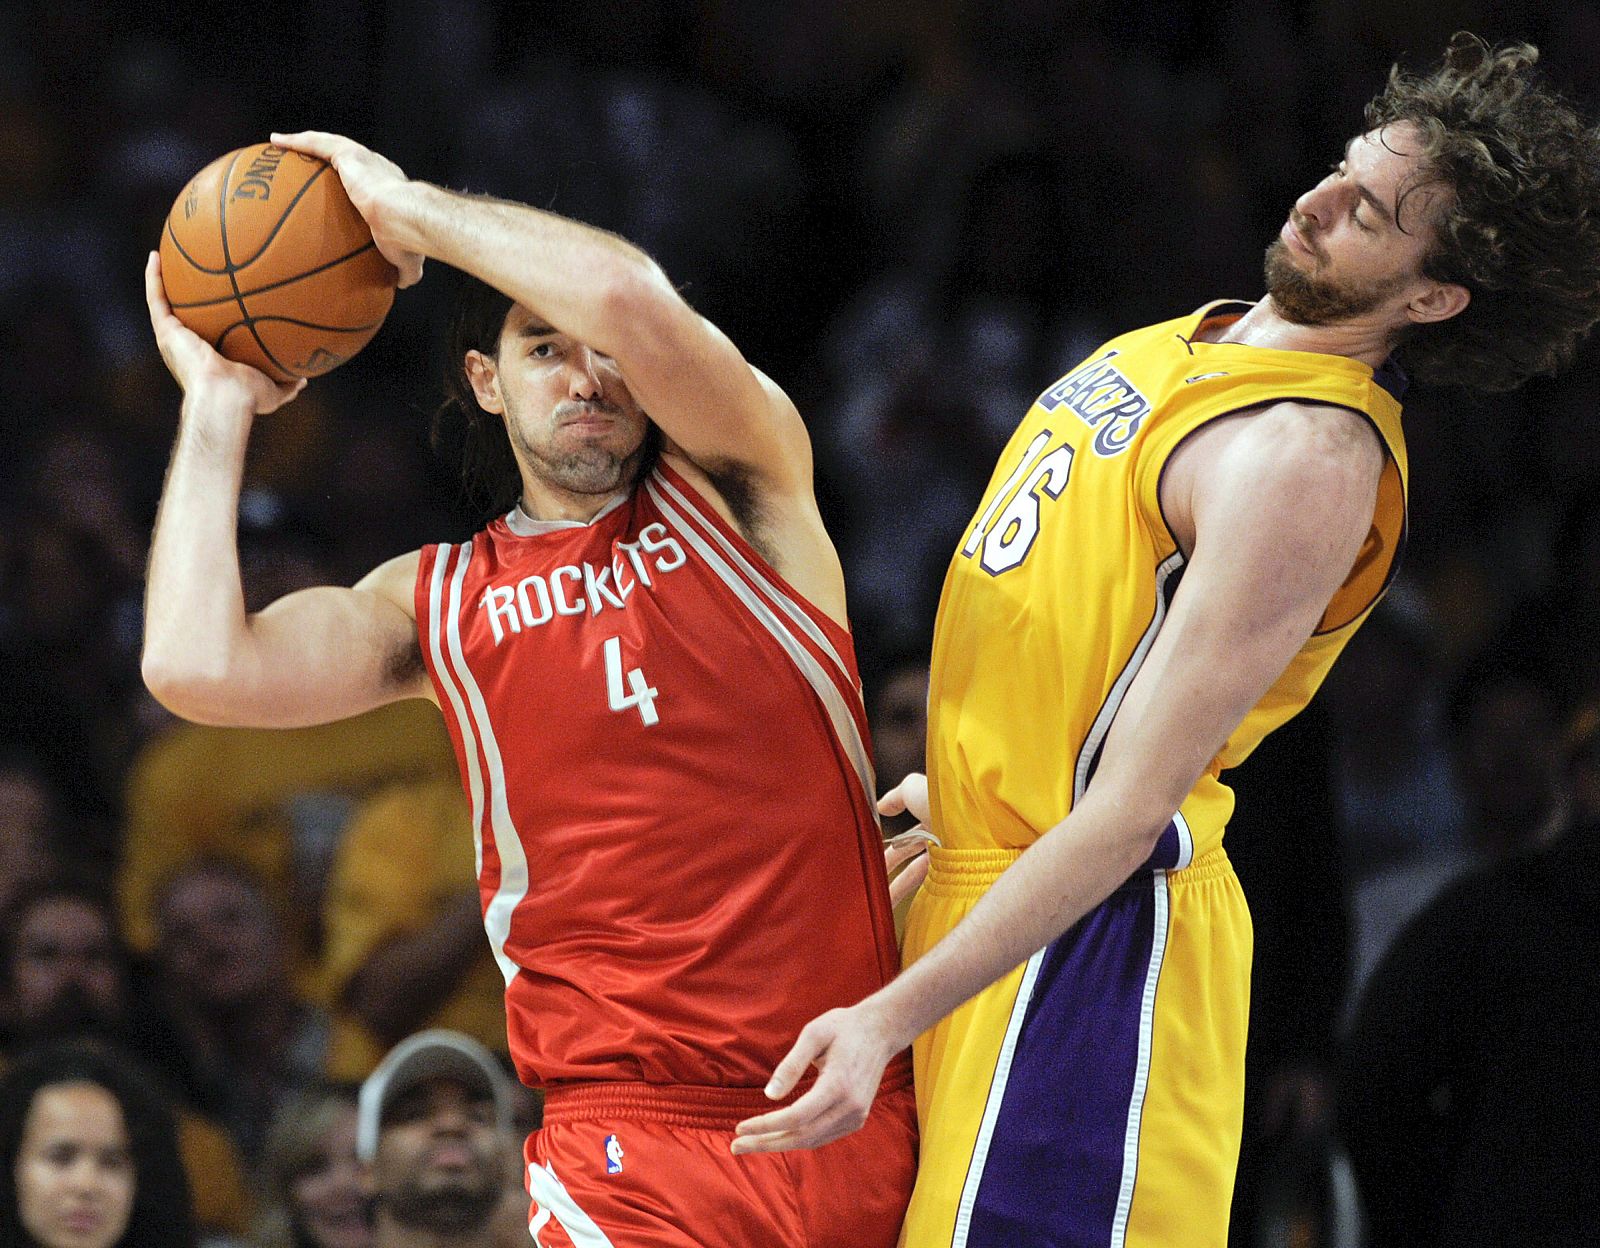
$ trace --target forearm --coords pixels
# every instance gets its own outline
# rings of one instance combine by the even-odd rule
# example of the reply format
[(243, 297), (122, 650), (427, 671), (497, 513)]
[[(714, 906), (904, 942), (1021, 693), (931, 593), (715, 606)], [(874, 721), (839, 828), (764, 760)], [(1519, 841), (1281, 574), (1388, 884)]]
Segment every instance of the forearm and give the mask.
[(647, 300), (676, 310), (681, 303), (662, 272), (643, 251), (614, 234), (558, 215), (516, 203), (452, 192), (427, 183), (412, 182), (389, 210), (388, 227), (399, 244), (467, 272), (502, 291), (558, 329), (604, 353), (622, 359), (629, 336), (639, 330), (637, 311)]
[(384, 945), (373, 954), (352, 979), (344, 997), (349, 1007), (381, 1041), (392, 1044), (421, 1025), (447, 1000), (486, 945), (478, 898), (475, 892), (463, 896), (427, 927)]
[(186, 395), (151, 548), (147, 583), (143, 669), (146, 682), (160, 699), (181, 698), (181, 686), (224, 681), (246, 636), (246, 619), (237, 548), (237, 508), (247, 441), (253, 418), (248, 400), (199, 388)]
[(1000, 876), (963, 920), (919, 960), (868, 1001), (884, 1016), (898, 1047), (904, 1047), (933, 1024), (1022, 963), (1075, 924), (1130, 877), (1146, 859), (1161, 828), (1157, 819), (1146, 811), (1127, 810), (1091, 791), (1069, 817), (1046, 833)]

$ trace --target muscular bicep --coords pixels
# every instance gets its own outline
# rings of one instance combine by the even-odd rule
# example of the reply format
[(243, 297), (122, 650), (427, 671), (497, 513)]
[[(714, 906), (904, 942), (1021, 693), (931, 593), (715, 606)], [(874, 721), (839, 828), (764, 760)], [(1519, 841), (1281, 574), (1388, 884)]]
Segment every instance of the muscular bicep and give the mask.
[(259, 727), (298, 727), (343, 719), (407, 697), (431, 697), (431, 686), (424, 667), (408, 592), (416, 574), (417, 556), (414, 552), (383, 565), (354, 587), (318, 587), (292, 592), (247, 618), (246, 638), (228, 672), (210, 689), (194, 689), (195, 703), (179, 709), (181, 714), (200, 722)]
[(1110, 732), (1095, 782), (1147, 795), (1168, 817), (1251, 709), (1273, 685), (1316, 628), (1330, 599), (1348, 576), (1370, 527), (1382, 457), (1366, 432), (1353, 426), (1286, 428), (1265, 418), (1263, 427), (1222, 447), (1195, 473), (1188, 503), (1193, 522), (1193, 548), (1165, 623), (1132, 685)]

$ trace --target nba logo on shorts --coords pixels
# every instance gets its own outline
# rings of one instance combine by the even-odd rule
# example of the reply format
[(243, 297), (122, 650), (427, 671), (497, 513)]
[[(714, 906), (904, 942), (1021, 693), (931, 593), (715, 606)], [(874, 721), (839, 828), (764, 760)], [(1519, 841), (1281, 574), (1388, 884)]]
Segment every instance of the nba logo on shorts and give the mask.
[(613, 1134), (606, 1137), (604, 1144), (606, 1160), (606, 1173), (611, 1174), (621, 1173), (623, 1167), (623, 1160), (624, 1152), (617, 1135)]

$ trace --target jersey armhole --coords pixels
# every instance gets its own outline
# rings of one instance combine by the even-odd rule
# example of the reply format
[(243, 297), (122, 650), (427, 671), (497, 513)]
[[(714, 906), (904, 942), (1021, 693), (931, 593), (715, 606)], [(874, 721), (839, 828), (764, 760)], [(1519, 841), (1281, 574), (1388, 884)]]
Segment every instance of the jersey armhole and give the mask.
[(1149, 501), (1153, 503), (1153, 515), (1146, 501), (1145, 486), (1152, 468), (1141, 459), (1138, 469), (1140, 512), (1145, 521), (1176, 551), (1182, 550), (1164, 512), (1161, 501), (1162, 483), (1174, 453), (1192, 436), (1218, 420), (1278, 402), (1298, 402), (1346, 409), (1365, 419), (1380, 443), (1385, 459), (1369, 532), (1351, 570), (1331, 599), (1313, 635), (1318, 636), (1339, 631), (1358, 620), (1380, 600), (1398, 572), (1408, 532), (1407, 500), (1403, 477), (1393, 449), (1374, 416), (1360, 408), (1320, 396), (1283, 394), (1214, 413), (1184, 430), (1169, 446), (1158, 440), (1142, 449), (1160, 456)]
[(785, 596), (826, 636), (846, 665), (851, 680), (860, 688), (860, 679), (852, 634), (814, 604), (785, 579), (704, 497), (689, 481), (664, 462), (658, 461), (646, 483), (653, 477), (664, 486), (669, 497), (674, 493), (691, 509), (693, 518), (701, 527), (711, 529), (724, 547), (731, 546), (744, 561), (752, 565)]

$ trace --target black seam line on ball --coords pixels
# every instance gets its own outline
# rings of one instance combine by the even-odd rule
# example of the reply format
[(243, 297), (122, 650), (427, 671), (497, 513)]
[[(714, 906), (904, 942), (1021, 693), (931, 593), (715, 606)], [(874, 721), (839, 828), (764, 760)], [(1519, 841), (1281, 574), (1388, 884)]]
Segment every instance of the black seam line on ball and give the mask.
[(251, 326), (256, 324), (271, 323), (287, 324), (296, 327), (331, 333), (356, 333), (374, 330), (382, 324), (382, 319), (367, 324), (351, 326), (326, 325), (284, 316), (272, 315), (248, 317), (241, 323)]
[(292, 377), (299, 376), (283, 364), (266, 345), (256, 330), (240, 291), (228, 244), (227, 227), (227, 193), (232, 174), (240, 156), (236, 153), (223, 177), (219, 194), (219, 219), (224, 260), (227, 265), (227, 275), (240, 309), (242, 321), (264, 356), (281, 373)]
[(304, 182), (284, 210), (270, 232), (253, 255), (233, 266), (235, 270), (241, 270), (258, 260), (271, 244), (290, 216), (298, 203), (316, 180), (331, 167), (324, 161), (314, 174)]
[[(375, 242), (369, 242), (355, 250), (291, 277), (262, 286), (240, 291), (238, 298), (250, 297), (272, 291), (309, 277), (319, 274), (375, 248)], [(217, 298), (190, 302), (169, 304), (174, 309), (186, 309), (212, 306), (233, 301), (235, 297), (230, 295)], [(228, 270), (216, 270), (220, 275)], [(201, 270), (207, 272), (214, 272), (210, 270)]]

